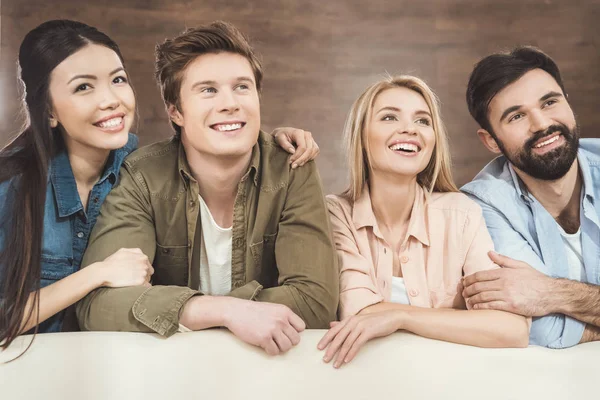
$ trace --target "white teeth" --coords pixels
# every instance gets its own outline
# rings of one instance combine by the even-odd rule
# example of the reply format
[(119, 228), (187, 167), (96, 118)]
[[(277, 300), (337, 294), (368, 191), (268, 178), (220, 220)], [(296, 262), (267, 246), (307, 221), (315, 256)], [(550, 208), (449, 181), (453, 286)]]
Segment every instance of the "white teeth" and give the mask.
[(394, 151), (401, 150), (409, 151), (414, 152), (418, 152), (419, 150), (418, 146), (414, 144), (406, 143), (400, 143), (390, 146), (389, 148)]
[(122, 123), (123, 119), (122, 117), (117, 117), (97, 124), (97, 126), (101, 127), (102, 128), (113, 128), (118, 126)]
[(235, 130), (240, 129), (241, 129), (242, 125), (241, 123), (235, 123), (233, 124), (227, 124), (217, 125), (213, 128), (215, 129), (222, 132)]
[(536, 148), (540, 148), (544, 146), (548, 145), (554, 142), (559, 139), (560, 135), (558, 135), (554, 137), (538, 144), (539, 145), (533, 146)]

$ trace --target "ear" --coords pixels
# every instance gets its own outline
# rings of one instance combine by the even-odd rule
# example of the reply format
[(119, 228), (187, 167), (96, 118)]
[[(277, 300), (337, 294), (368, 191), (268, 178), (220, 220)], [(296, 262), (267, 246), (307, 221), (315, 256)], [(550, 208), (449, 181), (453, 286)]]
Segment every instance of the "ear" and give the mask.
[(56, 128), (58, 125), (58, 120), (52, 115), (50, 115), (49, 121), (51, 128)]
[(169, 105), (167, 109), (168, 114), (171, 121), (172, 121), (179, 126), (182, 127), (184, 123), (183, 116), (176, 106), (174, 105)]
[(495, 139), (487, 130), (483, 129), (478, 129), (477, 132), (479, 138), (485, 147), (491, 152), (497, 154), (501, 154), (502, 152), (498, 145), (497, 141)]

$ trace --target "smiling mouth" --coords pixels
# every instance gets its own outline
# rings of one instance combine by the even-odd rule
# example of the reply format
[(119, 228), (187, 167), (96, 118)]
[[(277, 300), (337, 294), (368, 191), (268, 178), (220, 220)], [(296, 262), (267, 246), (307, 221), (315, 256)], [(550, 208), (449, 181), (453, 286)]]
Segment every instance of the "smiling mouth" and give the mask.
[(559, 134), (549, 139), (543, 141), (533, 146), (533, 147), (537, 149), (542, 148), (551, 144), (558, 140), (562, 135), (563, 134)]
[(227, 132), (234, 131), (240, 129), (247, 124), (244, 122), (235, 122), (237, 123), (221, 124), (216, 124), (210, 125), (211, 128), (220, 132)]
[(123, 121), (123, 117), (116, 117), (111, 119), (97, 123), (93, 124), (96, 126), (101, 128), (108, 129), (117, 127), (121, 125)]
[(389, 149), (395, 152), (412, 153), (417, 153), (421, 151), (421, 148), (415, 144), (407, 143), (398, 143), (400, 144), (395, 144), (391, 146), (389, 146)]

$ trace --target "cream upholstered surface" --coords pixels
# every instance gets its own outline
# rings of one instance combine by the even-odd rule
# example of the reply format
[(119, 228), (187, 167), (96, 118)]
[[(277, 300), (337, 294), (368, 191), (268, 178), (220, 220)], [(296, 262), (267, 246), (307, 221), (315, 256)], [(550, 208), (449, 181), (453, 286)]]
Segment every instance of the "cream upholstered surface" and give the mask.
[[(270, 357), (257, 348), (246, 345), (224, 329), (200, 332), (181, 333), (167, 339), (151, 334), (100, 332), (63, 333), (38, 335), (29, 351), (22, 358), (7, 364), (0, 364), (0, 398), (5, 400), (20, 399), (162, 399), (379, 399), (383, 400), (400, 399), (522, 399), (535, 400), (597, 398), (598, 361), (600, 357), (600, 343), (590, 343), (563, 350), (552, 350), (536, 347), (524, 349), (484, 349), (435, 341), (402, 332), (368, 343), (353, 362), (338, 370), (322, 362), (322, 353), (315, 347), (325, 331), (315, 330), (303, 332), (301, 343), (285, 355)], [(27, 336), (18, 339), (8, 350), (0, 354), (0, 362), (17, 356), (31, 338)]]

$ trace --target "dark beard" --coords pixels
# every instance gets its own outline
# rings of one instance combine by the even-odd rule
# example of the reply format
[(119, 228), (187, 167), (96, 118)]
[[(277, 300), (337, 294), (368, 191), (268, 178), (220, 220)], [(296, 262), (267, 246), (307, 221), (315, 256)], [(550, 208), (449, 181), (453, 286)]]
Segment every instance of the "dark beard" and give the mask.
[[(562, 178), (570, 169), (577, 156), (579, 141), (579, 126), (576, 124), (574, 128), (570, 130), (565, 124), (557, 124), (549, 127), (545, 130), (536, 132), (524, 145), (519, 151), (511, 154), (508, 153), (503, 143), (493, 133), (493, 136), (503, 154), (515, 167), (536, 179), (551, 181)], [(542, 155), (535, 154), (533, 150), (535, 142), (558, 132), (565, 138), (565, 144)]]

